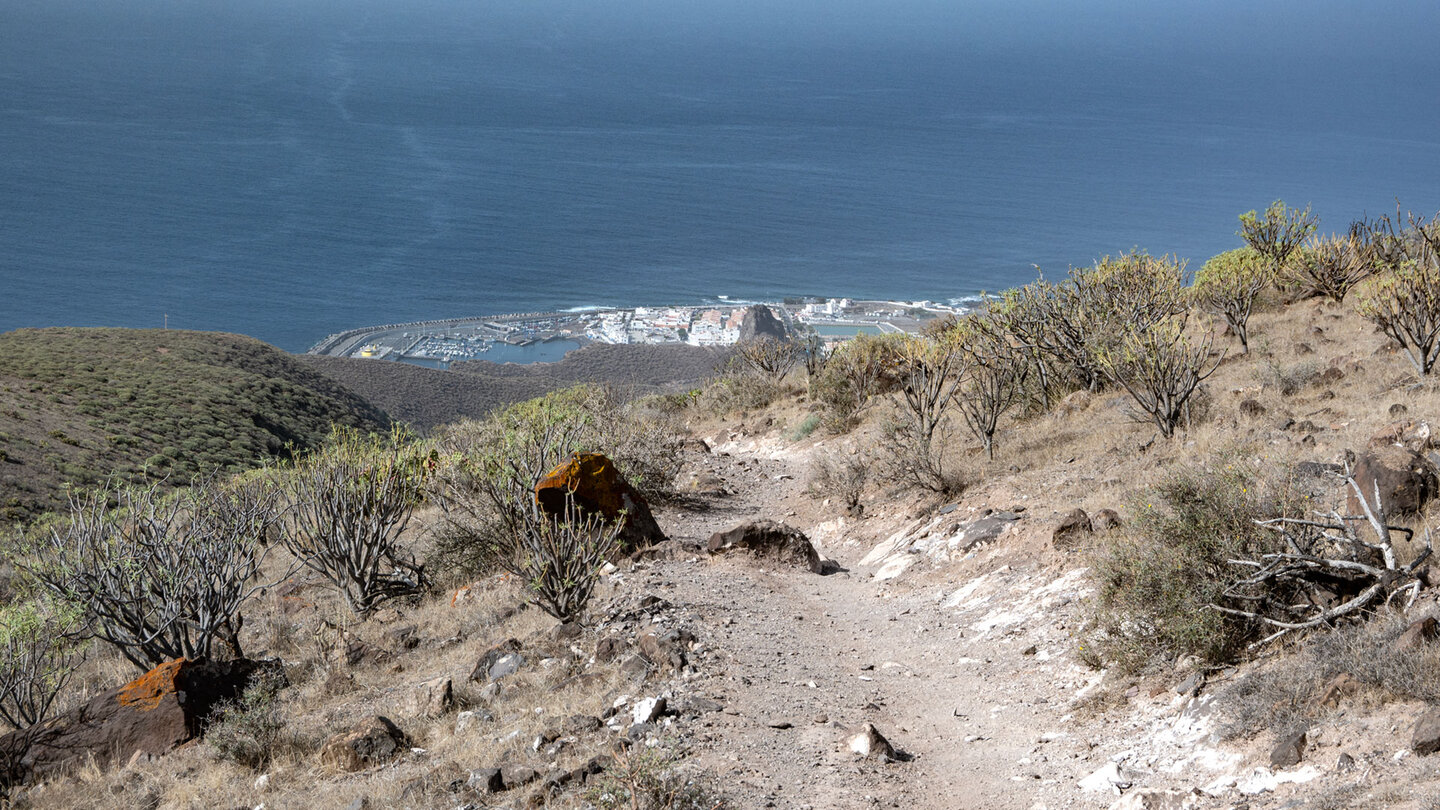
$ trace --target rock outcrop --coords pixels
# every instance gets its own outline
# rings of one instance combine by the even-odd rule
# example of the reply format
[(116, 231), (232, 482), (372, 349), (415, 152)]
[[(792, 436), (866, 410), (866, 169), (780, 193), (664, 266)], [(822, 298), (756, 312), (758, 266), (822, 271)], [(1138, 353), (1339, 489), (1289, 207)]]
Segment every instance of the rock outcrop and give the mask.
[(115, 762), (124, 763), (138, 754), (161, 756), (200, 736), (210, 713), (223, 701), (238, 699), (256, 676), (268, 672), (283, 677), (279, 660), (260, 661), (244, 659), (223, 662), (202, 660), (177, 659), (158, 666), (137, 679), (25, 732), (16, 732), (0, 737), (0, 748), (18, 760), (19, 777), (38, 776), (69, 769), (91, 758), (102, 767)]
[(600, 453), (574, 453), (568, 460), (548, 472), (535, 487), (537, 502), (548, 514), (559, 515), (564, 513), (567, 496), (573, 497), (576, 506), (584, 512), (601, 514), (608, 520), (624, 520), (620, 535), (621, 552), (627, 554), (666, 540), (646, 501), (624, 478), (609, 458)]
[(408, 738), (390, 719), (376, 715), (364, 721), (348, 731), (339, 733), (329, 738), (322, 747), (320, 754), (321, 763), (348, 772), (358, 771), (389, 760), (409, 745)]
[(787, 524), (764, 520), (747, 522), (727, 531), (713, 534), (706, 546), (710, 554), (721, 554), (737, 551), (747, 551), (759, 557), (802, 566), (814, 573), (821, 574), (825, 571), (821, 559), (805, 534)]
[(783, 321), (776, 317), (768, 306), (760, 305), (752, 305), (745, 310), (739, 330), (738, 340), (742, 342), (767, 337), (782, 341), (787, 339), (788, 331)]

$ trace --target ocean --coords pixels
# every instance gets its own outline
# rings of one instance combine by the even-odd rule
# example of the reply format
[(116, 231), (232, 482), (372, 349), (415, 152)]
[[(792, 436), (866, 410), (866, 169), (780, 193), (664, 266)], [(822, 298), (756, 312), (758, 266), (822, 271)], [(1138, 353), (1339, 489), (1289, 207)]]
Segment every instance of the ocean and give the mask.
[(299, 352), (330, 333), (367, 324), (603, 305), (680, 304), (804, 295), (959, 301), (1135, 247), (1189, 258), (1192, 267), (1237, 244), (1236, 216), (1278, 198), (1313, 206), (1327, 231), (1402, 206), (1431, 214), (1440, 209), (1440, 54), (1428, 40), (1440, 19), (1423, 3), (1386, 5), (1385, 14), (1337, 2), (1180, 2), (1162, 9), (1105, 1), (1058, 11), (1041, 2), (646, 0), (601, 4), (564, 0), (144, 0), (8, 0), (0, 6), (0, 330), (58, 324), (238, 331)]

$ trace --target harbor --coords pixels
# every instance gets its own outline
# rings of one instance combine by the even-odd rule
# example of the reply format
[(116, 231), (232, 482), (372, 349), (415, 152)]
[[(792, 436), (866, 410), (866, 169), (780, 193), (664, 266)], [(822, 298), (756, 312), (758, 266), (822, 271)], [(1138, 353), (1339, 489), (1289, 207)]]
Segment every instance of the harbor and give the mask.
[(756, 309), (762, 307), (787, 335), (817, 335), (829, 346), (862, 334), (916, 333), (931, 319), (961, 314), (964, 310), (932, 302), (861, 301), (845, 298), (800, 298), (771, 303), (736, 302), (713, 305), (617, 308), (561, 312), (541, 312), (433, 320), (362, 327), (327, 336), (309, 349), (310, 354), (366, 359), (399, 361), (443, 369), (455, 362), (482, 360), (525, 363), (555, 361), (572, 349), (594, 342), (613, 344), (684, 344), (698, 346), (731, 346), (739, 341)]

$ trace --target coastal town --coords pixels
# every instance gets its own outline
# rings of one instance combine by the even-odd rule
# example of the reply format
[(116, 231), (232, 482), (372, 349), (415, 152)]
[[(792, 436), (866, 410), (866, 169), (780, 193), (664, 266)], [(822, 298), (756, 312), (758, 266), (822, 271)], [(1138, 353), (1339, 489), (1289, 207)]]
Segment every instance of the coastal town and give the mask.
[(358, 328), (325, 337), (308, 351), (312, 354), (369, 359), (397, 360), (441, 367), (453, 362), (484, 359), (527, 362), (552, 359), (572, 348), (591, 343), (624, 344), (686, 344), (696, 346), (728, 346), (737, 343), (748, 330), (753, 334), (816, 335), (828, 345), (862, 334), (914, 333), (930, 320), (964, 311), (958, 307), (927, 301), (867, 301), (844, 298), (802, 298), (773, 303), (721, 301), (710, 305), (619, 308), (564, 312), (543, 312), (401, 323)]

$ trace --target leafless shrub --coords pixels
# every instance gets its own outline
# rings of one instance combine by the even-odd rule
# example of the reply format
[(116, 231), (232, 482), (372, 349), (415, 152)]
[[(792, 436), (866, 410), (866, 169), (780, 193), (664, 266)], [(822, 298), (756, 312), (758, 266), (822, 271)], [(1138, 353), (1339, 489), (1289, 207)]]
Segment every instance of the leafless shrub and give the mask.
[(493, 549), (499, 566), (520, 578), (529, 590), (531, 600), (548, 614), (563, 622), (575, 621), (582, 616), (599, 578), (600, 570), (620, 548), (619, 535), (622, 525), (621, 521), (608, 521), (600, 514), (583, 512), (569, 496), (561, 515), (551, 515), (541, 509), (532, 495), (527, 495), (525, 504), (514, 504), (509, 512), (514, 521), (511, 530), (500, 536), (498, 545)]
[(966, 366), (958, 332), (953, 330), (937, 337), (908, 337), (896, 345), (897, 374), (900, 381), (900, 419), (886, 426), (886, 460), (894, 480), (943, 494), (950, 494), (959, 490), (960, 482), (946, 466), (944, 452), (949, 430), (947, 413), (965, 376)]
[(743, 341), (736, 345), (734, 357), (736, 362), (749, 371), (778, 382), (784, 379), (794, 367), (805, 355), (804, 347), (795, 341), (781, 340), (767, 336), (762, 336), (754, 339)]
[(988, 312), (965, 317), (956, 327), (958, 344), (962, 347), (968, 372), (967, 377), (955, 398), (965, 422), (971, 433), (983, 443), (988, 459), (994, 459), (994, 439), (1001, 417), (1014, 406), (1022, 394), (1032, 367), (1026, 361), (1025, 350), (1014, 344), (1010, 336), (996, 318)]
[(811, 463), (808, 490), (810, 496), (815, 498), (838, 497), (843, 501), (849, 513), (858, 514), (862, 511), (861, 500), (870, 475), (872, 465), (868, 459), (858, 454), (828, 452), (815, 455)]
[[(212, 656), (220, 643), (230, 655), (241, 656), (239, 636), (243, 621), (241, 608), (247, 598), (266, 584), (255, 579), (270, 548), (260, 541), (279, 518), (280, 508), (274, 491), (257, 478), (227, 484), (204, 480), (171, 495), (162, 494), (160, 482), (133, 488), (101, 490), (71, 495), (67, 517), (35, 535), (25, 569), (57, 602), (71, 604), (84, 613), (91, 633), (116, 647), (127, 659), (143, 670), (175, 658)], [(118, 508), (108, 508), (112, 498), (118, 502)]]
[(1268, 357), (1266, 361), (1256, 372), (1262, 385), (1275, 389), (1283, 396), (1290, 396), (1298, 392), (1318, 378), (1322, 370), (1320, 363), (1312, 360), (1307, 360), (1287, 365), (1283, 365)]
[(419, 594), (429, 582), (422, 565), (400, 544), (400, 538), (423, 497), (426, 480), (437, 464), (435, 454), (426, 454), (399, 431), (387, 437), (365, 437), (350, 429), (336, 428), (329, 444), (299, 461), (284, 477), (289, 513), (280, 533), (281, 541), (300, 564), (325, 578), (340, 591), (350, 609), (358, 615), (367, 615), (386, 599)]

